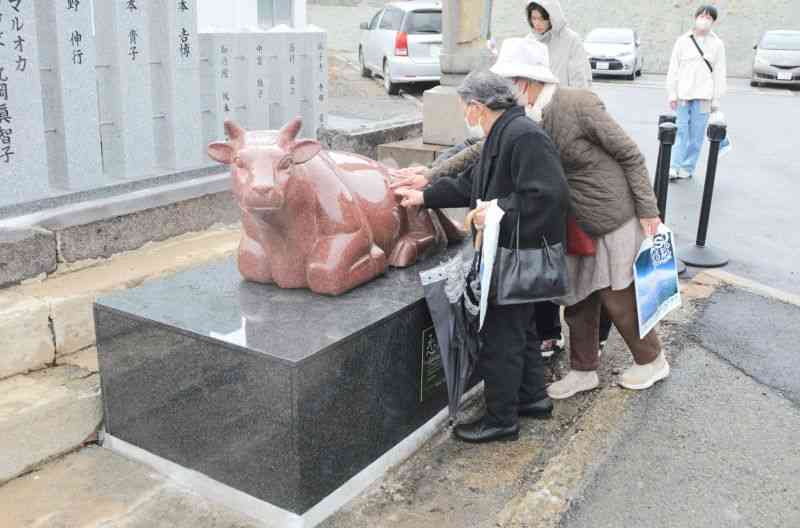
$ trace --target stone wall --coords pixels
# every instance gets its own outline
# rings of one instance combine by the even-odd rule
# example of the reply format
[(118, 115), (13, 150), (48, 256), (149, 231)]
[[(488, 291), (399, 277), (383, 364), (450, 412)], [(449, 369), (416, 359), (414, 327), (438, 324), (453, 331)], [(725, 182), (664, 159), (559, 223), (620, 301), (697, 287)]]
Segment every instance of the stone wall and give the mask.
[[(749, 77), (751, 71), (753, 46), (764, 31), (770, 29), (800, 29), (800, 0), (705, 0), (611, 0), (603, 2), (596, 0), (561, 0), (563, 5), (569, 24), (583, 36), (594, 27), (631, 27), (640, 31), (645, 59), (645, 71), (651, 73), (666, 73), (672, 47), (676, 37), (691, 27), (695, 9), (705, 3), (713, 3), (721, 10), (716, 32), (726, 42), (729, 76)], [(529, 30), (524, 19), (523, 0), (494, 0), (493, 31), (498, 39), (526, 34)], [(308, 4), (349, 6), (358, 11), (354, 24), (368, 19), (383, 2), (379, 0), (315, 0)], [(330, 49), (345, 49), (336, 46), (335, 35), (330, 34)], [(313, 21), (315, 6), (309, 5), (309, 14)], [(316, 24), (324, 26), (324, 20), (314, 20)]]

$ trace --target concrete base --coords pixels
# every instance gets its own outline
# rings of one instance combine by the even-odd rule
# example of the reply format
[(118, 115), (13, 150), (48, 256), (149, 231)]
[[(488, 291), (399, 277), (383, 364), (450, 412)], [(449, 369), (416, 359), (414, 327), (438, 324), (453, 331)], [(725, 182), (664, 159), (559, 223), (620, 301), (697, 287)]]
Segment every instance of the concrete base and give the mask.
[(430, 166), (434, 161), (439, 152), (448, 147), (440, 145), (425, 144), (422, 138), (416, 138), (379, 145), (377, 151), (379, 161), (393, 167), (404, 168), (416, 165)]
[(32, 228), (13, 229), (7, 228), (0, 228), (0, 287), (56, 270), (56, 242), (55, 237), (52, 233), (42, 229)]
[(30, 264), (25, 270), (20, 266), (8, 267), (14, 272), (5, 277), (0, 266), (0, 286), (33, 277), (44, 271), (53, 271), (55, 261), (70, 263), (87, 259), (106, 258), (118, 253), (138, 248), (149, 242), (164, 240), (186, 233), (202, 231), (215, 224), (235, 224), (239, 222), (240, 211), (230, 192), (230, 177), (226, 172), (193, 180), (130, 192), (123, 196), (116, 196), (50, 209), (12, 218), (0, 219), (0, 264), (4, 257), (3, 233), (36, 233), (37, 237), (30, 236), (17, 241), (13, 252), (17, 261), (23, 254)]
[(463, 112), (455, 86), (440, 86), (424, 92), (423, 101), (424, 105), (423, 114), (423, 139), (426, 144), (432, 144), (450, 146), (463, 142), (467, 136), (467, 132), (463, 117)]
[(420, 136), (422, 129), (422, 124), (418, 119), (413, 120), (387, 121), (380, 122), (372, 126), (364, 126), (355, 130), (327, 129), (320, 129), (318, 137), (323, 146), (330, 150), (344, 151), (359, 154), (373, 159), (377, 158), (378, 145)]

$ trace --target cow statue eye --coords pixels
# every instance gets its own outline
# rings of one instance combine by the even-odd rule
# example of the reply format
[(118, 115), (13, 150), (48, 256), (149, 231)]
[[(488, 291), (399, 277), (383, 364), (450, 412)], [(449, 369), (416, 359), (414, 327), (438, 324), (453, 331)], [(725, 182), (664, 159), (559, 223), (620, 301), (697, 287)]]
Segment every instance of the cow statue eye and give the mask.
[(287, 155), (282, 158), (279, 162), (277, 168), (279, 171), (283, 171), (289, 169), (292, 164), (292, 159), (291, 155)]

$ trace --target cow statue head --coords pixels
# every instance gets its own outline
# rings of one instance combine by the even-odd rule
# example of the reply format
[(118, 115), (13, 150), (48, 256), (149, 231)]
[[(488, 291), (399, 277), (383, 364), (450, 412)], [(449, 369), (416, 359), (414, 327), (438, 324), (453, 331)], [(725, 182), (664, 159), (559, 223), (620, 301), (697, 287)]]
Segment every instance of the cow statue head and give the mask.
[(302, 125), (301, 118), (296, 118), (287, 123), (279, 132), (248, 132), (233, 121), (227, 120), (224, 125), (229, 141), (211, 143), (206, 150), (212, 159), (231, 166), (233, 181), (233, 192), (242, 209), (257, 216), (264, 216), (281, 209), (285, 204), (285, 193), (287, 184), (293, 175), (295, 166), (303, 164), (315, 157), (322, 150), (319, 142), (307, 139), (301, 140), (296, 139)]

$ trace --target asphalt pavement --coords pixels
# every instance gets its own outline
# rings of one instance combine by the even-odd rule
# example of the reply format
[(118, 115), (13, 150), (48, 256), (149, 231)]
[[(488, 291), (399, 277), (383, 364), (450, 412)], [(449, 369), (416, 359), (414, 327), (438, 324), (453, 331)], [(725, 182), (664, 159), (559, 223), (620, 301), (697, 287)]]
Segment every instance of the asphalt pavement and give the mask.
[(671, 350), (672, 374), (668, 380), (632, 398), (619, 427), (608, 440), (612, 447), (607, 457), (597, 462), (561, 523), (562, 528), (609, 528), (632, 527), (665, 528), (726, 528), (730, 527), (779, 528), (800, 526), (800, 407), (798, 399), (798, 347), (800, 308), (733, 288), (719, 288), (697, 315), (697, 326), (688, 326), (679, 350)]

